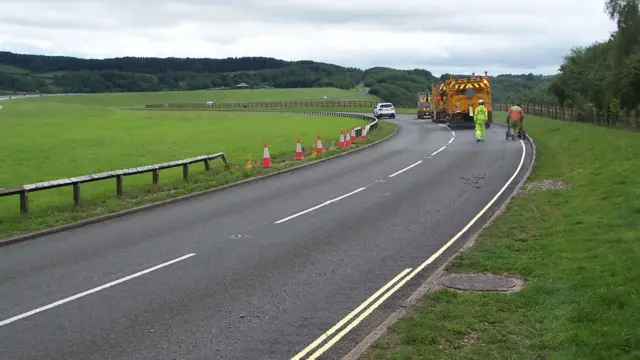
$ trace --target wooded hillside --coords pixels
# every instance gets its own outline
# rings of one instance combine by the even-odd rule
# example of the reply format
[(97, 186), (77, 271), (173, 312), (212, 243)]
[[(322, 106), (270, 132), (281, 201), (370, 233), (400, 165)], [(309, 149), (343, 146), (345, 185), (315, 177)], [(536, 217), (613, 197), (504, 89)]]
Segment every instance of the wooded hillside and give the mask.
[[(438, 80), (432, 73), (425, 69), (402, 70), (380, 67), (364, 70), (311, 61), (288, 61), (264, 57), (250, 57), (219, 59), (126, 57), (107, 59), (83, 59), (71, 57), (17, 54), (9, 52), (0, 52), (0, 91), (10, 92), (76, 93), (162, 91), (173, 90), (198, 90), (234, 86), (243, 82), (254, 88), (268, 87), (283, 88), (333, 87), (348, 89), (362, 84), (370, 89), (371, 93), (400, 106), (414, 106), (416, 92), (430, 90), (433, 82)], [(530, 74), (491, 76), (495, 100), (510, 101), (513, 97), (526, 101), (530, 99), (541, 99), (551, 78)]]

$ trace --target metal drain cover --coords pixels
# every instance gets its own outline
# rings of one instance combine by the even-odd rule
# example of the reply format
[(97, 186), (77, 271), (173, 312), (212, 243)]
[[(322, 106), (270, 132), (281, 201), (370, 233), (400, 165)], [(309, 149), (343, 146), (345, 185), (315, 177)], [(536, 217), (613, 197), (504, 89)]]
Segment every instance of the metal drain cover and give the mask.
[(517, 281), (511, 278), (502, 276), (486, 274), (453, 274), (445, 277), (441, 280), (441, 284), (447, 287), (460, 290), (483, 291), (507, 291), (513, 288), (518, 284)]

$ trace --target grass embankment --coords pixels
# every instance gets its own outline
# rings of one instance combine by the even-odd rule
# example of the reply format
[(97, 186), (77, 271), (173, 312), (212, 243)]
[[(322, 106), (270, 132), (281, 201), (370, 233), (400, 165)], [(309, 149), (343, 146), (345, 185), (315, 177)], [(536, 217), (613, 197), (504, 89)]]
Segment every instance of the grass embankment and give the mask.
[(478, 271), (519, 276), (525, 279), (525, 288), (517, 293), (460, 293), (443, 290), (427, 294), (419, 305), (400, 321), (370, 349), (364, 359), (636, 359), (640, 356), (640, 236), (640, 134), (531, 116), (526, 120), (526, 128), (538, 146), (537, 165), (525, 188), (549, 180), (565, 182), (570, 188), (551, 190), (531, 189), (514, 198), (503, 215), (481, 235), (475, 248), (458, 256), (449, 270), (453, 272)]
[[(159, 187), (151, 186), (151, 173), (125, 177), (125, 193), (122, 199), (115, 198), (115, 180), (108, 180), (82, 185), (82, 206), (73, 210), (72, 189), (68, 187), (31, 193), (29, 198), (31, 214), (28, 218), (19, 216), (18, 196), (0, 198), (0, 237), (27, 230), (40, 229), (70, 222), (225, 184), (245, 178), (278, 170), (301, 163), (294, 161), (296, 138), (300, 137), (308, 162), (316, 142), (316, 133), (321, 135), (325, 151), (338, 142), (340, 129), (368, 124), (364, 120), (327, 116), (289, 114), (177, 111), (136, 111), (118, 110), (112, 94), (100, 95), (46, 97), (3, 102), (3, 109), (0, 114), (3, 130), (0, 134), (0, 152), (7, 155), (0, 158), (0, 187), (5, 187), (165, 162), (223, 151), (228, 155), (234, 167), (229, 171), (224, 171), (221, 160), (212, 162), (213, 171), (205, 172), (202, 164), (190, 165), (190, 182), (182, 182), (182, 168), (161, 170)], [(393, 133), (395, 126), (384, 122), (379, 129), (371, 133), (367, 144)], [(274, 167), (268, 170), (260, 169), (263, 145), (267, 140)], [(244, 167), (250, 154), (256, 167), (251, 170)], [(337, 153), (337, 148), (318, 157), (324, 157)], [(278, 96), (263, 90), (273, 98)]]

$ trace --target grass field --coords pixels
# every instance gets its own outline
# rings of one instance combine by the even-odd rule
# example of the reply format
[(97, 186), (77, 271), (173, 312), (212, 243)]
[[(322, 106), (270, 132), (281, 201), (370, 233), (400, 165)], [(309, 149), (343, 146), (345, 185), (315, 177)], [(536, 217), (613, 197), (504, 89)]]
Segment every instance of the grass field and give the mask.
[[(138, 175), (125, 178), (126, 199), (115, 200), (115, 179), (82, 185), (83, 206), (71, 212), (72, 200), (70, 187), (31, 193), (29, 201), (32, 215), (28, 218), (17, 216), (19, 212), (17, 196), (0, 198), (0, 236), (26, 230), (42, 228), (89, 216), (117, 210), (137, 204), (174, 196), (194, 190), (213, 187), (250, 176), (263, 173), (263, 169), (241, 170), (250, 155), (257, 164), (261, 160), (264, 142), (268, 141), (271, 157), (276, 164), (273, 170), (293, 165), (296, 137), (300, 138), (308, 156), (315, 145), (316, 133), (321, 135), (325, 149), (338, 140), (341, 128), (365, 125), (366, 121), (339, 117), (289, 114), (186, 111), (144, 111), (120, 110), (121, 106), (136, 106), (164, 99), (187, 102), (214, 99), (216, 94), (232, 101), (285, 100), (289, 97), (310, 97), (322, 94), (350, 94), (338, 89), (306, 89), (302, 90), (281, 90), (229, 91), (127, 94), (112, 94), (42, 97), (2, 101), (0, 143), (0, 153), (9, 155), (0, 158), (0, 188), (94, 173), (159, 163), (223, 151), (236, 166), (233, 173), (222, 172), (221, 162), (214, 162), (214, 172), (205, 173), (201, 164), (193, 165), (193, 181), (188, 184), (181, 182), (181, 168), (160, 171), (160, 183), (164, 188), (151, 192), (151, 174)], [(390, 134), (395, 127), (387, 123), (371, 134), (371, 142)]]
[(30, 72), (28, 70), (13, 66), (4, 64), (0, 64), (0, 73), (13, 74), (17, 74), (15, 75), (22, 74), (26, 74)]
[[(538, 160), (533, 174), (525, 187), (527, 191), (514, 198), (507, 210), (480, 238), (475, 248), (459, 256), (451, 266), (451, 272), (479, 271), (519, 276), (525, 279), (525, 288), (518, 293), (458, 293), (445, 290), (427, 294), (417, 308), (398, 322), (362, 359), (413, 359), (639, 359), (640, 352), (640, 226), (640, 134), (576, 123), (533, 117), (527, 119), (526, 128), (538, 145)], [(545, 190), (539, 187), (544, 180), (562, 181), (569, 186), (565, 189)]]
[(116, 93), (87, 94), (67, 96), (46, 96), (30, 99), (28, 101), (47, 102), (54, 102), (58, 104), (66, 104), (113, 107), (139, 107), (148, 104), (179, 103), (203, 103), (207, 101), (212, 101), (217, 103), (226, 102), (288, 101), (303, 100), (323, 100), (325, 96), (329, 99), (336, 100), (378, 100), (374, 95), (360, 95), (360, 89), (345, 90), (333, 88), (306, 88), (304, 89), (275, 89), (219, 90), (179, 91), (157, 92)]

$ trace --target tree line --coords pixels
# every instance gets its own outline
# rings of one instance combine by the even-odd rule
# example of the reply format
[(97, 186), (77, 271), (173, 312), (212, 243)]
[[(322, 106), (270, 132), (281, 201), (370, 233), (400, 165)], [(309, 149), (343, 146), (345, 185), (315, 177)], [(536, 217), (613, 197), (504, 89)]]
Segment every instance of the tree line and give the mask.
[[(438, 80), (430, 71), (421, 69), (405, 70), (377, 67), (365, 70), (311, 61), (288, 61), (263, 57), (250, 57), (218, 59), (124, 57), (100, 60), (69, 57), (19, 54), (8, 52), (0, 52), (0, 90), (7, 92), (78, 93), (129, 92), (184, 90), (197, 90), (232, 87), (240, 83), (246, 83), (255, 88), (265, 87), (286, 88), (334, 87), (348, 90), (361, 84), (370, 89), (370, 93), (400, 106), (415, 106), (416, 92), (429, 91), (432, 83)], [(495, 100), (507, 101), (516, 94), (523, 99), (531, 95), (534, 90), (549, 82), (547, 77), (525, 74), (491, 76)]]
[(640, 0), (606, 0), (605, 5), (605, 11), (612, 21), (616, 22), (617, 28), (606, 41), (596, 42), (589, 46), (572, 48), (560, 68), (560, 72), (551, 83), (549, 91), (560, 105), (574, 109), (578, 118), (582, 118), (584, 114), (596, 111), (600, 112), (617, 113), (626, 110), (640, 110)]

